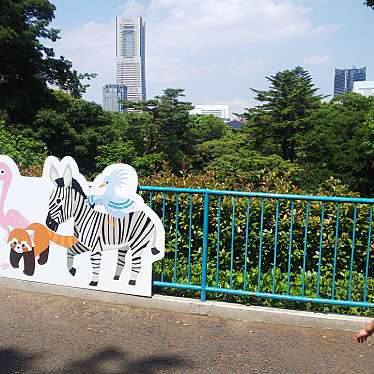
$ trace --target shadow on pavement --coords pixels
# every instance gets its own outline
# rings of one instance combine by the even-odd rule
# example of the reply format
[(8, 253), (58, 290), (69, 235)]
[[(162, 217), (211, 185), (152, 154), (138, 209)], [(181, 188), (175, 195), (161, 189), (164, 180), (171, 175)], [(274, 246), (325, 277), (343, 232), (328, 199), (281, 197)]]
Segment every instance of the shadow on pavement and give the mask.
[[(107, 348), (97, 352), (87, 357), (72, 362), (62, 368), (49, 367), (46, 372), (45, 368), (38, 368), (38, 364), (34, 361), (42, 357), (36, 354), (29, 354), (13, 348), (0, 349), (0, 372), (3, 374), (39, 373), (44, 372), (56, 374), (75, 374), (79, 373), (100, 374), (106, 373), (117, 374), (134, 374), (138, 373), (147, 374), (151, 374), (158, 373), (160, 370), (171, 371), (188, 367), (188, 363), (183, 359), (175, 355), (164, 355), (146, 356), (134, 359), (128, 358), (126, 353), (114, 348)], [(77, 350), (84, 350), (84, 347), (77, 347)]]
[(174, 355), (146, 356), (134, 359), (127, 357), (126, 353), (115, 348), (106, 348), (90, 356), (73, 362), (63, 368), (62, 370), (55, 372), (56, 374), (77, 373), (81, 373), (86, 372), (92, 374), (101, 374), (106, 372), (116, 374), (128, 374), (133, 373), (152, 374), (160, 371), (160, 369), (167, 370), (184, 368), (188, 366), (185, 360)]
[(17, 373), (32, 372), (33, 365), (33, 361), (39, 357), (36, 355), (23, 352), (17, 349), (11, 348), (2, 348), (0, 351), (0, 372), (5, 374), (6, 373)]

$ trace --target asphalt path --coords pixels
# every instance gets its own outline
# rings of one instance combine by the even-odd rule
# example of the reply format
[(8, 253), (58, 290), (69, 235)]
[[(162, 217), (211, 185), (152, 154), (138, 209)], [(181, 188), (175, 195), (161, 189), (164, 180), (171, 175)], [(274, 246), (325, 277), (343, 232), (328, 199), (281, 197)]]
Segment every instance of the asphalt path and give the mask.
[(305, 373), (327, 374), (332, 373), (362, 373), (374, 374), (374, 339), (362, 345), (353, 342), (351, 333), (326, 330), (234, 321), (225, 319), (139, 308), (88, 300), (6, 289), (1, 289), (0, 294), (1, 301), (0, 316), (0, 373), (51, 373), (55, 374), (70, 373), (104, 374), (163, 373)]

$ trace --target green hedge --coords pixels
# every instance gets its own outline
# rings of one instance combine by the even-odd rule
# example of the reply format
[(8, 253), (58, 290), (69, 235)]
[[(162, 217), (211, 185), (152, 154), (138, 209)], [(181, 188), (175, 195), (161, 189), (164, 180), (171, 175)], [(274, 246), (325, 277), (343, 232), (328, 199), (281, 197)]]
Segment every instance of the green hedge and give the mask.
[[(335, 287), (334, 297), (338, 300), (347, 300), (350, 274), (354, 212), (354, 205), (346, 203), (340, 205), (335, 279), (333, 274), (334, 264), (336, 225), (336, 211), (337, 207), (335, 203), (324, 203), (322, 251), (320, 256), (321, 209), (322, 202), (295, 201), (294, 205), (290, 273), (288, 277), (291, 212), (291, 201), (279, 200), (275, 283), (274, 294), (286, 294), (288, 287), (290, 295), (301, 296), (302, 292), (303, 267), (305, 266), (304, 279), (304, 296), (313, 298), (317, 297), (317, 277), (320, 270), (319, 297), (330, 299), (332, 295), (332, 284), (334, 280)], [(258, 277), (262, 198), (250, 198), (248, 222), (247, 217), (249, 199), (243, 198), (221, 197), (220, 223), (218, 220), (219, 198), (211, 195), (209, 209), (208, 262), (207, 281), (208, 286), (243, 290), (257, 291)], [(160, 280), (162, 268), (164, 281), (181, 283), (201, 285), (201, 271), (203, 227), (203, 195), (192, 195), (192, 217), (190, 217), (190, 194), (180, 194), (178, 198), (178, 235), (176, 235), (176, 194), (165, 194), (165, 210), (164, 223), (166, 234), (166, 254), (163, 264), (157, 263), (155, 267), (155, 279)], [(351, 295), (351, 301), (363, 301), (366, 265), (368, 251), (369, 205), (357, 204)], [(276, 199), (264, 199), (260, 285), (262, 292), (272, 293), (274, 265), (274, 249), (276, 210)], [(251, 303), (292, 307), (294, 303), (283, 301), (274, 301), (217, 294), (210, 294), (209, 298)], [(351, 313), (370, 314), (371, 310), (313, 304), (303, 305), (302, 309)], [(374, 252), (371, 248), (367, 289), (367, 302), (374, 302), (373, 260)], [(161, 217), (163, 209), (162, 193), (152, 193), (152, 207)], [(309, 207), (306, 255), (304, 265), (304, 247), (307, 203)], [(174, 294), (194, 294), (190, 292), (173, 290)], [(142, 192), (145, 199), (149, 203), (149, 193)], [(175, 253), (177, 249), (177, 260), (175, 268)], [(233, 210), (235, 213), (233, 226)], [(219, 269), (217, 274), (217, 260)]]

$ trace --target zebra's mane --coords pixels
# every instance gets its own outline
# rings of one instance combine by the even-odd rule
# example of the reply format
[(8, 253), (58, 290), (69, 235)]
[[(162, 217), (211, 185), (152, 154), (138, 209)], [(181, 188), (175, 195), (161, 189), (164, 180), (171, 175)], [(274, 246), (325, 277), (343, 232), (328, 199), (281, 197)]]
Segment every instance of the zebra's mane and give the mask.
[[(72, 181), (72, 189), (77, 192), (85, 198), (87, 197), (78, 181), (73, 178)], [(65, 187), (64, 183), (64, 179), (63, 178), (59, 178), (55, 180), (55, 181), (58, 187)]]

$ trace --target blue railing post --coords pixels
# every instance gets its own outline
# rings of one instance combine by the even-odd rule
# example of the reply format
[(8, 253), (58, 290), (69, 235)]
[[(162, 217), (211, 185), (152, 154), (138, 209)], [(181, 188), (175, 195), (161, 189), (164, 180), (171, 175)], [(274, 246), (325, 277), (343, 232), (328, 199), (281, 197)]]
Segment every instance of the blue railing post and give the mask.
[(203, 228), (203, 237), (202, 260), (202, 265), (201, 288), (201, 300), (204, 301), (206, 300), (206, 294), (207, 272), (207, 267), (208, 245), (208, 235), (209, 213), (209, 194), (205, 192), (204, 197), (204, 205)]

